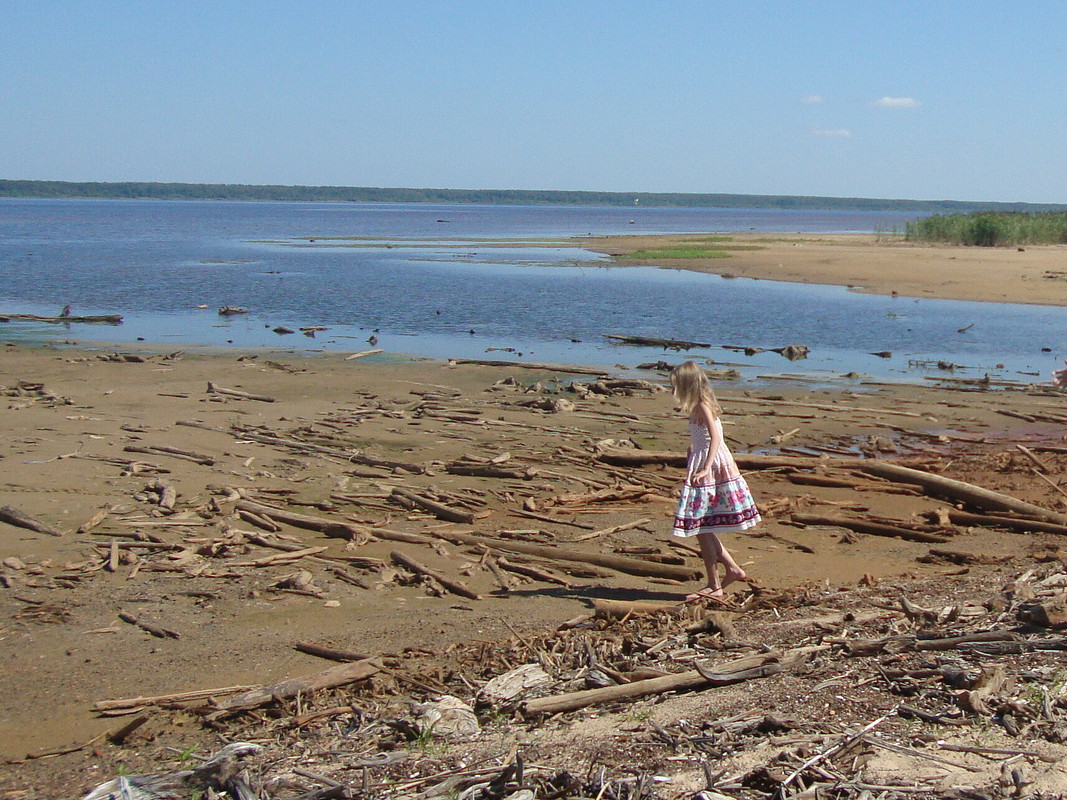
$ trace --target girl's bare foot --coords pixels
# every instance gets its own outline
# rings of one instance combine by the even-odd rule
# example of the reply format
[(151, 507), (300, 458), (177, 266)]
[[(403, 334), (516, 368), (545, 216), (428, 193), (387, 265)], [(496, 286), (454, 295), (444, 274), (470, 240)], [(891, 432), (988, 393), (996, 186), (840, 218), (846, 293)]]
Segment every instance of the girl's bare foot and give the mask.
[(739, 568), (735, 569), (727, 569), (722, 579), (721, 584), (724, 587), (736, 581), (744, 581), (747, 579), (747, 575), (742, 569)]
[(718, 600), (724, 598), (724, 593), (722, 587), (715, 587), (707, 586), (685, 597), (686, 602), (693, 602), (701, 600), (710, 599)]

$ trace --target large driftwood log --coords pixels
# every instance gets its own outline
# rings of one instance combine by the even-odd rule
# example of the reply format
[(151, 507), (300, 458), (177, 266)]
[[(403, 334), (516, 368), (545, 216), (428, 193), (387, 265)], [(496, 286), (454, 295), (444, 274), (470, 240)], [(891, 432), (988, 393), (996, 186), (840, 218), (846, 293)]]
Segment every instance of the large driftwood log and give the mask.
[(62, 536), (63, 532), (56, 528), (25, 513), (11, 506), (2, 506), (0, 510), (0, 521), (19, 527), (54, 536)]
[(604, 334), (605, 338), (631, 345), (657, 347), (674, 350), (687, 350), (697, 348), (710, 348), (713, 344), (672, 339), (637, 336)]
[(696, 669), (680, 673), (603, 688), (585, 690), (530, 700), (521, 705), (523, 715), (553, 714), (577, 710), (592, 705), (674, 691), (687, 691), (713, 685), (723, 685), (777, 673), (798, 663), (814, 652), (827, 647), (817, 645), (788, 651), (750, 656), (709, 668)]
[(0, 318), (0, 322), (17, 321), (25, 321), (42, 322), (55, 324), (62, 323), (91, 323), (117, 325), (122, 323), (123, 317), (119, 315), (72, 315), (46, 316), (27, 314), (2, 314)]
[(276, 402), (276, 398), (218, 386), (211, 382), (208, 382), (207, 392), (231, 397), (271, 403)]
[(345, 685), (367, 679), (378, 672), (381, 666), (374, 658), (341, 664), (316, 673), (286, 680), (269, 686), (259, 687), (217, 703), (216, 710), (207, 716), (209, 722), (227, 714), (266, 705), (277, 700), (292, 698), (298, 694)]

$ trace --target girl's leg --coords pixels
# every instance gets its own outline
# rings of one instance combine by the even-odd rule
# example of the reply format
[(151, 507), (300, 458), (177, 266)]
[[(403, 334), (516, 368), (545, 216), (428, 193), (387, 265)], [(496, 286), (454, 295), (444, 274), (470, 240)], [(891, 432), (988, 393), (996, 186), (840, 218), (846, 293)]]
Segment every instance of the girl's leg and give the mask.
[[(744, 580), (747, 576), (725, 548), (716, 534), (712, 533), (700, 533), (697, 537), (706, 570), (707, 578), (706, 588), (690, 596), (696, 599), (703, 597), (723, 597), (723, 587), (739, 580)], [(718, 565), (721, 561), (725, 569), (725, 575), (720, 579), (718, 572)]]

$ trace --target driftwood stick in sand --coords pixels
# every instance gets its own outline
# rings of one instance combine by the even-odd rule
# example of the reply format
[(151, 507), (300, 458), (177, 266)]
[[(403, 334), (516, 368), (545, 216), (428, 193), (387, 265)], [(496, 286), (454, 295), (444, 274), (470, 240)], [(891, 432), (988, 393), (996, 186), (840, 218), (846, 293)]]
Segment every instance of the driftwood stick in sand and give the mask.
[(1022, 444), (1017, 444), (1016, 448), (1025, 456), (1043, 473), (1048, 474), (1052, 472), (1051, 468), (1031, 450)]
[(84, 534), (89, 532), (100, 524), (107, 517), (111, 510), (109, 505), (95, 514), (88, 520), (77, 528), (77, 533)]
[(427, 567), (412, 558), (398, 551), (392, 551), (391, 556), (394, 561), (418, 574), (430, 577), (439, 583), (452, 593), (474, 600), (480, 600), (481, 596), (460, 582), (451, 580), (438, 572)]
[(232, 397), (270, 403), (276, 402), (276, 398), (264, 395), (260, 395), (246, 392), (239, 390), (225, 388), (217, 386), (213, 382), (208, 382), (207, 392)]
[(694, 670), (603, 688), (585, 690), (530, 700), (521, 706), (523, 715), (551, 714), (572, 711), (593, 705), (674, 691), (686, 691), (714, 685), (724, 685), (757, 677), (763, 677), (783, 670), (798, 663), (811, 653), (826, 647), (812, 646), (784, 652), (761, 654), (744, 658), (701, 670)]
[(282, 522), (297, 527), (318, 531), (328, 536), (337, 538), (354, 539), (364, 534), (367, 530), (354, 524), (301, 514), (255, 502), (250, 500), (242, 499), (235, 505), (238, 511), (245, 510), (278, 522)]
[(151, 454), (154, 455), (168, 455), (177, 458), (208, 466), (214, 465), (215, 461), (213, 457), (184, 451), (174, 448), (162, 446), (150, 446), (128, 445), (124, 447), (124, 452)]
[(527, 565), (515, 564), (507, 560), (502, 556), (498, 556), (496, 562), (500, 568), (510, 572), (537, 580), (563, 586), (569, 588), (572, 584), (568, 581), (551, 573)]
[(324, 646), (309, 642), (298, 641), (294, 645), (294, 649), (300, 652), (327, 659), (342, 662), (348, 662), (366, 660), (367, 656), (361, 655)]
[(155, 705), (176, 704), (209, 700), (217, 697), (246, 692), (257, 687), (249, 685), (234, 686), (214, 688), (154, 696), (99, 701), (93, 704), (92, 709), (97, 712), (122, 711)]
[(587, 530), (594, 530), (595, 526), (587, 523), (583, 523), (533, 512), (522, 509), (508, 509), (508, 512), (516, 515), (551, 523), (572, 526)]
[(558, 562), (576, 562), (590, 564), (637, 576), (661, 578), (680, 581), (693, 581), (703, 576), (698, 569), (670, 565), (598, 553), (588, 553), (564, 550), (559, 548), (501, 539), (492, 539), (485, 537), (449, 531), (431, 531), (433, 536), (460, 543), (535, 556), (540, 558)]
[(841, 527), (862, 533), (874, 535), (891, 537), (926, 543), (946, 543), (948, 538), (894, 525), (872, 522), (866, 520), (846, 517), (793, 513), (791, 517), (793, 522), (806, 525)]
[(581, 541), (599, 537), (605, 535), (611, 535), (642, 526), (654, 521), (650, 518), (642, 518), (631, 522), (618, 525), (610, 528), (593, 531), (589, 533), (581, 534), (574, 538), (574, 541)]
[(269, 704), (275, 701), (294, 697), (298, 694), (345, 685), (370, 678), (380, 670), (381, 666), (374, 658), (341, 664), (316, 673), (283, 681), (269, 686), (259, 687), (216, 704), (217, 710), (205, 717), (210, 722), (228, 714)]
[(354, 353), (346, 357), (345, 360), (347, 361), (359, 359), (371, 355), (382, 353), (383, 349), (371, 349)]
[(53, 536), (62, 536), (63, 532), (56, 528), (25, 513), (11, 506), (2, 506), (0, 510), (0, 521), (7, 523), (14, 526)]
[(133, 615), (126, 612), (119, 612), (118, 616), (122, 620), (126, 622), (142, 629), (154, 636), (161, 638), (181, 639), (180, 634), (153, 624), (141, 621)]
[(391, 494), (407, 505), (413, 505), (429, 512), (439, 519), (446, 521), (470, 525), (474, 520), (474, 514), (466, 511), (460, 511), (417, 494), (400, 488), (394, 488)]

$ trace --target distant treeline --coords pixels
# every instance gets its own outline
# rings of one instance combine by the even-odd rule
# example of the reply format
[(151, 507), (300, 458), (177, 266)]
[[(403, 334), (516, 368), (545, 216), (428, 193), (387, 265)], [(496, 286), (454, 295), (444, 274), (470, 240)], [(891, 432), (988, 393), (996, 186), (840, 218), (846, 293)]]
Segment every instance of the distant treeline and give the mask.
[(1067, 212), (1063, 211), (1021, 213), (1017, 212), (1003, 213), (977, 212), (969, 214), (933, 215), (907, 223), (904, 230), (907, 240), (973, 246), (987, 246), (1035, 244), (1067, 244)]
[(0, 180), (0, 197), (37, 198), (95, 198), (118, 199), (269, 201), (336, 202), (385, 202), (463, 204), (619, 206), (890, 211), (928, 213), (985, 210), (1014, 211), (1033, 211), (1067, 209), (1065, 205), (1012, 203), (988, 203), (804, 196), (706, 193), (635, 193), (586, 191), (426, 189), (325, 186), (303, 186), (137, 182), (85, 182)]

